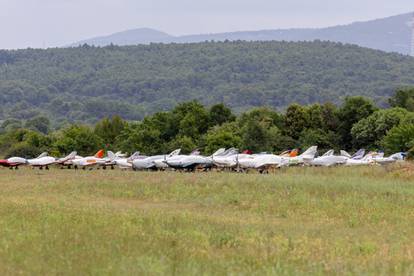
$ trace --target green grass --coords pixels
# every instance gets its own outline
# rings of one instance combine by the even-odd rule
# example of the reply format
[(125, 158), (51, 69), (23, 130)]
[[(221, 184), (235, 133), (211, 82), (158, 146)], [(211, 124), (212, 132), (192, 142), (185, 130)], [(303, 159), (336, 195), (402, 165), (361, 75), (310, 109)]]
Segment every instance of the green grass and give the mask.
[(143, 275), (174, 274), (178, 275), (223, 274), (287, 274), (414, 274), (414, 174), (396, 168), (368, 167), (363, 168), (290, 168), (271, 175), (216, 173), (181, 174), (164, 172), (156, 173), (112, 171), (79, 171), (53, 170), (49, 172), (26, 169), (16, 171), (0, 170), (0, 274), (138, 274)]

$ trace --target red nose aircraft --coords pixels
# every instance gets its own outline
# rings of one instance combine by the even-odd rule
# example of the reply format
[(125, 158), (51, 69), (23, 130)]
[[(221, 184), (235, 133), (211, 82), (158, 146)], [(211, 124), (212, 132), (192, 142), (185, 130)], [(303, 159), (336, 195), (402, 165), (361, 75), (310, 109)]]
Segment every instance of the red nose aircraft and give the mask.
[(6, 160), (0, 160), (0, 166), (7, 167), (11, 169), (19, 169), (17, 168), (21, 165), (25, 165), (27, 163), (26, 159), (17, 157), (13, 157)]

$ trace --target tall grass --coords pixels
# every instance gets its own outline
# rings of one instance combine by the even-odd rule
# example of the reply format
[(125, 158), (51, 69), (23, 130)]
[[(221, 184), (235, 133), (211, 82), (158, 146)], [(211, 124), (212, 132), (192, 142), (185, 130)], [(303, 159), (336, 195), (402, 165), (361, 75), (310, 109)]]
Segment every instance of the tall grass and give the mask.
[(16, 171), (0, 170), (0, 273), (9, 274), (248, 274), (412, 274), (414, 270), (414, 179), (411, 174), (384, 167), (358, 168), (288, 168), (271, 175), (219, 173), (205, 173), (185, 174), (164, 172), (156, 173), (109, 171), (77, 171), (53, 170), (49, 172), (26, 169)]

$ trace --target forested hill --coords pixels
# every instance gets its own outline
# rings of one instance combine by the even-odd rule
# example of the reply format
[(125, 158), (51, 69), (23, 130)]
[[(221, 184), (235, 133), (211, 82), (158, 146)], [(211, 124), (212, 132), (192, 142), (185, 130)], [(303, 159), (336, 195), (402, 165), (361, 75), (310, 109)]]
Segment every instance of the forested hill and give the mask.
[(127, 119), (140, 119), (145, 115), (158, 111), (170, 109), (180, 102), (196, 99), (207, 105), (223, 102), (237, 111), (257, 106), (269, 106), (282, 109), (292, 102), (303, 104), (331, 101), (338, 104), (347, 95), (361, 95), (370, 97), (380, 104), (384, 103), (397, 87), (414, 84), (414, 59), (406, 56), (335, 43), (317, 41), (313, 42), (210, 42), (195, 44), (158, 44), (120, 47), (114, 46), (99, 48), (86, 46), (74, 48), (39, 50), (32, 49), (12, 51), (0, 51), (0, 119), (12, 117), (25, 119), (44, 112), (55, 120), (93, 122), (102, 117), (118, 114)]
[(412, 31), (411, 26), (413, 18), (412, 13), (408, 13), (389, 17), (362, 22), (356, 22), (351, 24), (314, 29), (310, 28), (265, 30), (206, 34), (179, 36), (173, 36), (166, 33), (151, 29), (144, 28), (131, 30), (100, 37), (89, 39), (75, 43), (75, 46), (86, 44), (98, 46), (106, 46), (112, 44), (121, 46), (130, 45), (156, 43), (191, 43), (209, 41), (239, 40), (248, 41), (309, 41), (318, 40), (329, 41), (353, 44), (374, 49), (405, 54), (410, 54), (411, 38)]

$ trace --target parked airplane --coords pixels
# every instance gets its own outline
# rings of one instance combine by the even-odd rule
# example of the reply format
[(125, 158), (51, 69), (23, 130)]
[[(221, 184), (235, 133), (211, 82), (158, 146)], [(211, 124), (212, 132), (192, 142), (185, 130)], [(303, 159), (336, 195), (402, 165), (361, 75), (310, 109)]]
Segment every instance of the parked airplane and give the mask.
[(63, 163), (76, 157), (76, 152), (72, 152), (72, 153), (65, 157), (60, 159), (56, 159), (55, 157), (48, 156), (48, 155), (47, 151), (36, 158), (27, 160), (28, 165), (41, 169), (46, 168), (44, 169), (49, 170), (49, 166), (52, 165), (56, 164)]
[(309, 165), (311, 161), (315, 158), (315, 156), (317, 153), (317, 146), (312, 146), (303, 153), (301, 155), (285, 157), (282, 159), (282, 163), (281, 166), (285, 166), (304, 165)]
[(332, 166), (345, 164), (349, 157), (342, 155), (336, 155), (334, 154), (334, 150), (330, 150), (323, 155), (314, 159), (310, 162), (310, 165), (315, 166), (323, 166), (327, 167)]
[[(366, 155), (361, 157), (361, 155), (360, 155), (356, 157), (352, 157), (347, 160), (345, 164), (347, 166), (354, 166), (369, 165), (374, 164), (372, 157), (374, 153), (372, 152), (371, 152)], [(365, 152), (364, 153), (365, 155)]]
[(392, 155), (388, 157), (384, 157), (384, 153), (377, 153), (379, 154), (374, 154), (372, 157), (372, 159), (376, 164), (385, 165), (391, 164), (405, 159), (405, 155), (402, 153), (397, 153)]
[(82, 169), (86, 169), (86, 167), (91, 167), (99, 165), (103, 165), (108, 161), (104, 159), (103, 160), (104, 154), (104, 150), (100, 150), (93, 156), (85, 157), (75, 158), (70, 161), (76, 170), (77, 169), (80, 167), (82, 167)]
[(164, 161), (168, 158), (174, 156), (179, 155), (181, 151), (181, 149), (177, 149), (169, 154), (170, 155), (160, 155), (152, 156), (141, 159), (136, 159), (132, 161), (133, 166), (132, 166), (134, 170), (150, 170), (163, 169), (168, 168), (168, 166)]
[(233, 169), (239, 166), (239, 160), (241, 160), (245, 158), (249, 158), (250, 154), (242, 153), (241, 155), (236, 148), (230, 148), (220, 154), (218, 154), (212, 157), (214, 165), (220, 168), (224, 168)]
[(256, 169), (260, 171), (261, 172), (267, 171), (270, 167), (279, 167), (283, 162), (283, 157), (277, 155), (264, 153), (262, 154), (256, 154), (248, 156), (244, 156), (241, 158), (239, 158), (239, 164), (240, 168), (245, 169)]
[(124, 157), (127, 155), (121, 154), (120, 153), (120, 152), (114, 154), (112, 151), (108, 151), (108, 157), (112, 163), (118, 166), (119, 168), (124, 169), (129, 169), (133, 167), (133, 161), (137, 159), (142, 159), (146, 158), (145, 156), (141, 156), (140, 153), (141, 152), (137, 152), (132, 155), (128, 158)]
[(4, 160), (0, 160), (0, 166), (7, 167), (11, 169), (17, 169), (22, 165), (26, 165), (27, 163), (27, 159), (19, 157), (11, 157), (11, 158)]
[(217, 156), (225, 152), (224, 148), (218, 150), (212, 155), (207, 157), (205, 156), (201, 156), (198, 151), (194, 151), (191, 155), (177, 155), (166, 158), (165, 163), (170, 167), (178, 170), (182, 170), (193, 171), (197, 168), (207, 169), (211, 168), (213, 164), (213, 160), (214, 156)]

